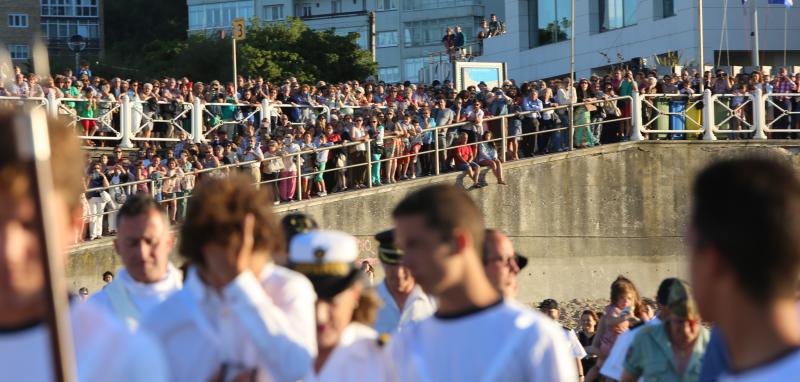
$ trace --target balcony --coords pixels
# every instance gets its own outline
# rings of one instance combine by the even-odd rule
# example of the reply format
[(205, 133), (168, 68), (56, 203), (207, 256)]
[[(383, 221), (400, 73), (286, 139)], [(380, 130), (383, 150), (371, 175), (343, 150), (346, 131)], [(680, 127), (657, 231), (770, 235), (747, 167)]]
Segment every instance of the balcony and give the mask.
[[(305, 16), (299, 16), (299, 18), (305, 21), (314, 20), (321, 20), (326, 19), (347, 17), (358, 16), (365, 16), (369, 13), (365, 10), (360, 11), (342, 12), (315, 15)], [(303, 13), (298, 13), (299, 15)]]

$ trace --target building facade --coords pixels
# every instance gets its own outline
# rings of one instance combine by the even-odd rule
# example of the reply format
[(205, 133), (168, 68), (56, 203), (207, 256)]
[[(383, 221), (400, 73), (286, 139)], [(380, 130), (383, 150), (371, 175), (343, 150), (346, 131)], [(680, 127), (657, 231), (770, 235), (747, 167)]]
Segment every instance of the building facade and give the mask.
[(475, 43), (480, 21), (494, 13), (503, 19), (504, 2), (497, 0), (259, 0), (241, 1), (187, 0), (189, 11), (189, 33), (212, 31), (229, 27), (232, 18), (254, 16), (264, 22), (282, 21), (289, 17), (300, 17), (314, 30), (331, 29), (342, 36), (355, 31), (359, 36), (358, 43), (364, 50), (368, 48), (369, 25), (368, 16), (371, 11), (376, 11), (376, 55), (379, 77), (386, 82), (417, 81), (419, 72), (428, 61), (439, 58), (443, 50), (441, 40), (447, 27), (461, 26), (467, 44)]
[[(643, 57), (650, 67), (688, 66), (696, 65), (699, 49), (698, 0), (575, 0), (575, 71), (579, 78), (603, 72), (613, 66)], [(508, 62), (509, 77), (520, 81), (561, 76), (569, 73), (570, 61), (570, 21), (571, 9), (569, 0), (505, 0), (507, 34), (484, 41), (484, 54), (478, 60), (489, 62)], [(704, 0), (704, 61), (707, 66), (751, 66), (751, 18), (748, 6), (737, 0)], [(788, 9), (781, 5), (768, 5), (766, 0), (750, 0), (758, 5), (760, 65), (779, 66), (783, 64), (785, 42), (788, 65), (798, 65), (800, 57), (800, 6)]]
[(88, 42), (84, 52), (95, 55), (100, 54), (103, 45), (102, 6), (101, 0), (0, 0), (0, 12), (3, 18), (0, 24), (0, 40), (9, 52), (12, 60), (15, 65), (29, 66), (32, 54), (33, 38), (43, 37), (47, 43), (50, 55), (58, 55), (69, 54), (67, 42), (73, 35), (81, 35)]

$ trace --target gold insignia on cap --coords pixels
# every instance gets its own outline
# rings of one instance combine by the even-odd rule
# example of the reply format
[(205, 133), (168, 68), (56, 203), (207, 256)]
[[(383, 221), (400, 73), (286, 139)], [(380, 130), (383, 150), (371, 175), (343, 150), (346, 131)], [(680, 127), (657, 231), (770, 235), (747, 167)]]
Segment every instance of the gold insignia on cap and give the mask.
[(316, 248), (313, 253), (315, 260), (316, 258), (317, 263), (322, 263), (326, 252), (325, 249), (321, 248)]

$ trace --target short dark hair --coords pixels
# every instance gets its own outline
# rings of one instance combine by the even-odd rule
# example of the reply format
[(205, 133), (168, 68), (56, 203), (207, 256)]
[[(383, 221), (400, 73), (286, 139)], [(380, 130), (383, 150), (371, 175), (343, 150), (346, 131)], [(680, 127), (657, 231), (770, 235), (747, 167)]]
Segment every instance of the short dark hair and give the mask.
[(663, 306), (666, 306), (668, 301), (669, 296), (672, 285), (679, 279), (675, 278), (665, 278), (660, 284), (657, 291), (656, 300), (657, 303)]
[(793, 296), (800, 266), (800, 184), (794, 170), (788, 163), (764, 157), (750, 157), (720, 161), (706, 168), (697, 177), (693, 186), (693, 202), (691, 221), (697, 237), (695, 245), (701, 248), (707, 246), (715, 248), (732, 269), (740, 287), (753, 301), (765, 303), (775, 298)]
[(547, 311), (552, 309), (559, 310), (559, 306), (557, 301), (554, 299), (549, 298), (544, 300), (538, 305), (538, 309), (541, 311)]
[(113, 279), (114, 275), (113, 272), (109, 271), (105, 271), (102, 275), (102, 279), (105, 279), (107, 275), (108, 276), (111, 276)]
[(484, 224), (482, 214), (478, 207), (463, 188), (450, 185), (433, 185), (414, 192), (404, 198), (395, 208), (392, 214), (394, 218), (413, 215), (422, 215), (428, 228), (438, 233), (442, 241), (448, 241), (453, 239), (453, 230), (458, 229), (464, 229), (471, 234), (474, 249), (479, 256), (482, 252), (484, 237)]
[(282, 253), (285, 247), (282, 231), (272, 211), (272, 196), (268, 187), (256, 188), (248, 177), (243, 175), (234, 175), (224, 178), (208, 178), (200, 182), (194, 190), (188, 205), (186, 218), (181, 228), (180, 254), (193, 264), (201, 266), (205, 265), (202, 248), (208, 243), (216, 243), (234, 250), (240, 245), (244, 219), (249, 214), (254, 215), (253, 250), (265, 250), (272, 256)]
[(156, 211), (164, 215), (164, 210), (158, 202), (151, 196), (149, 194), (140, 192), (129, 196), (118, 212), (116, 217), (118, 226), (127, 216), (127, 218), (139, 216), (143, 214), (148, 214), (152, 211)]

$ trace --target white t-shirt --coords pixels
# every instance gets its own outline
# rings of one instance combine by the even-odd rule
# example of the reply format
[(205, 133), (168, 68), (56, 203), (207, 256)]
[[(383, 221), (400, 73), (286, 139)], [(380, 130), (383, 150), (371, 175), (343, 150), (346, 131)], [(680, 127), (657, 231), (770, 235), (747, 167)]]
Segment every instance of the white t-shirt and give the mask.
[[(133, 334), (101, 308), (90, 302), (72, 304), (70, 317), (77, 365), (78, 381), (167, 381), (168, 370), (164, 355), (157, 343), (149, 335), (142, 333)], [(46, 324), (40, 323), (20, 330), (0, 332), (0, 379), (4, 381), (54, 381), (52, 365), (49, 334)]]
[(398, 381), (417, 381), (421, 382), (448, 381), (566, 381), (577, 380), (577, 368), (562, 328), (544, 315), (511, 302), (501, 302), (476, 312), (452, 318), (433, 316), (419, 322), (408, 323), (391, 341), (388, 348), (394, 375)]
[(800, 349), (797, 349), (776, 361), (764, 366), (737, 374), (724, 374), (719, 378), (718, 382), (751, 382), (774, 381), (795, 381), (800, 379)]
[(377, 293), (384, 304), (378, 312), (374, 327), (380, 334), (392, 333), (410, 321), (419, 321), (432, 315), (436, 310), (436, 304), (434, 300), (423, 291), (419, 285), (415, 286), (410, 295), (408, 296), (402, 309), (398, 306), (388, 290), (384, 281), (379, 284), (376, 288)]
[(567, 328), (563, 328), (567, 337), (567, 341), (569, 342), (570, 350), (574, 358), (580, 359), (584, 358), (587, 354), (584, 348), (581, 344), (575, 332)]

